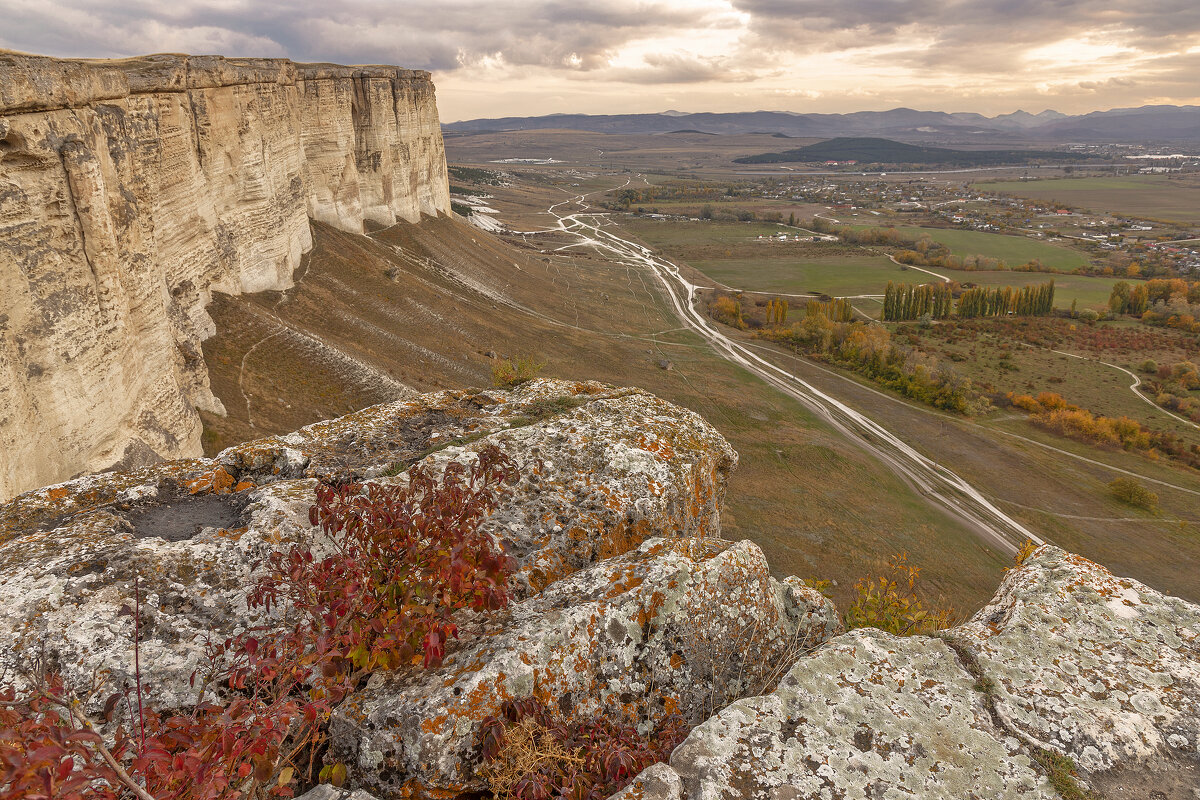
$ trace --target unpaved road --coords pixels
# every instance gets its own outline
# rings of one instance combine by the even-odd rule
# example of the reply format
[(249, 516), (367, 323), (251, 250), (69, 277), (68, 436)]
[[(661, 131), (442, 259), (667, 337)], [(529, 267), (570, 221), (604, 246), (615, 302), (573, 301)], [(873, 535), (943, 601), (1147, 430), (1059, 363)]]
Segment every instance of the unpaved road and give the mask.
[(855, 444), (881, 460), (916, 491), (962, 521), (989, 544), (1012, 555), (1026, 539), (1040, 545), (1045, 541), (998, 508), (977, 490), (946, 467), (922, 455), (876, 422), (726, 336), (718, 327), (695, 308), (696, 285), (684, 278), (678, 266), (643, 246), (614, 234), (613, 226), (604, 216), (590, 213), (585, 194), (550, 206), (548, 213), (556, 220), (553, 229), (577, 238), (576, 246), (587, 246), (624, 265), (648, 270), (659, 280), (677, 317), (685, 326), (705, 339), (718, 354), (752, 373), (812, 411)]

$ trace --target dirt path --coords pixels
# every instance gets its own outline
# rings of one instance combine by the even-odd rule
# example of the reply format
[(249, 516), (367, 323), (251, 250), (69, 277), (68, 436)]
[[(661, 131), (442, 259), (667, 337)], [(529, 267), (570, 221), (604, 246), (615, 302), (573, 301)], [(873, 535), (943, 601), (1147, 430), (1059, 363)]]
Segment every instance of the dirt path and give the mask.
[(1200, 425), (1193, 422), (1160, 406), (1138, 390), (1142, 383), (1141, 378), (1129, 369), (1107, 362), (1051, 348), (1051, 352), (1078, 359), (1096, 363), (1116, 369), (1130, 376), (1134, 381), (1129, 388), (1136, 396), (1157, 410), (1176, 419), (1184, 424), (1193, 428), (1200, 429)]
[[(576, 246), (590, 246), (613, 261), (647, 270), (658, 279), (674, 312), (684, 325), (705, 339), (719, 355), (740, 366), (804, 405), (852, 442), (885, 463), (914, 490), (965, 523), (973, 531), (1003, 552), (1014, 553), (1026, 538), (1040, 545), (1044, 540), (1009, 516), (951, 470), (919, 453), (881, 425), (726, 336), (694, 307), (697, 286), (684, 278), (679, 267), (645, 247), (612, 233), (612, 222), (590, 212), (585, 194), (551, 205), (547, 212), (555, 218), (558, 231), (577, 237)], [(562, 214), (557, 209), (570, 205), (579, 210)]]

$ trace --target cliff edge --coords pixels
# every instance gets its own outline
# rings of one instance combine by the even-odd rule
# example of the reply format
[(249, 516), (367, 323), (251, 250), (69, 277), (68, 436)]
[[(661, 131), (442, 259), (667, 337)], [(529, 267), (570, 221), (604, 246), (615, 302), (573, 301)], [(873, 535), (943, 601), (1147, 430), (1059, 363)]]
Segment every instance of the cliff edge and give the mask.
[(286, 290), (312, 243), (309, 218), (352, 232), (449, 211), (446, 164), (430, 74), (384, 66), (357, 67), (210, 56), (160, 55), (117, 61), (62, 60), (0, 51), (0, 361), (0, 499), (84, 472), (200, 454), (201, 425), (195, 408), (222, 412), (211, 391), (200, 345), (215, 329), (205, 310), (213, 290), (228, 293)]

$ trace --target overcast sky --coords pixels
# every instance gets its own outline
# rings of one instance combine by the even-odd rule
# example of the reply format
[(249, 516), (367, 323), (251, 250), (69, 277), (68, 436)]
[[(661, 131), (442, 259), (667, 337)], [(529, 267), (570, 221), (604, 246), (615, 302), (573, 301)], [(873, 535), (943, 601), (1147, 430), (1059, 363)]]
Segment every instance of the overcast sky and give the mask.
[(992, 114), (1053, 108), (1068, 113), (1156, 103), (1200, 104), (1200, 0), (490, 0), (0, 0), (0, 48), (67, 57), (115, 57), (164, 52), (290, 57), (295, 60), (395, 64), (434, 71), (442, 120), (571, 112), (597, 113), (771, 110), (837, 112), (905, 107)]

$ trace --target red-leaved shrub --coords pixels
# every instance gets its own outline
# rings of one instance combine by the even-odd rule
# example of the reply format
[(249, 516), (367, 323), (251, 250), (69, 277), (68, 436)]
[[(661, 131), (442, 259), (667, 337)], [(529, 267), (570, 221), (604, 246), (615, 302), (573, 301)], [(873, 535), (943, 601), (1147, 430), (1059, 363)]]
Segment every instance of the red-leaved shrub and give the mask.
[(341, 784), (347, 775), (344, 764), (327, 764), (315, 775), (330, 713), (372, 670), (441, 663), (447, 641), (458, 634), (452, 616), (457, 609), (495, 610), (508, 603), (507, 580), (516, 564), (478, 525), (498, 504), (501, 484), (516, 476), (512, 462), (495, 447), (487, 447), (470, 467), (451, 462), (438, 480), (427, 470), (413, 468), (408, 484), (320, 485), (309, 518), (328, 535), (329, 553), (321, 556), (302, 544), (268, 557), (264, 576), (247, 594), (250, 609), (277, 610), (283, 623), (251, 629), (211, 647), (208, 671), (192, 675), (198, 701), (189, 709), (158, 713), (146, 706), (135, 640), (137, 687), (112, 694), (104, 705), (104, 726), (84, 716), (82, 708), (94, 693), (70, 691), (55, 674), (28, 674), (20, 694), (11, 686), (0, 687), (0, 800), (137, 797), (141, 800), (230, 800), (293, 795), (295, 788), (321, 780)]

